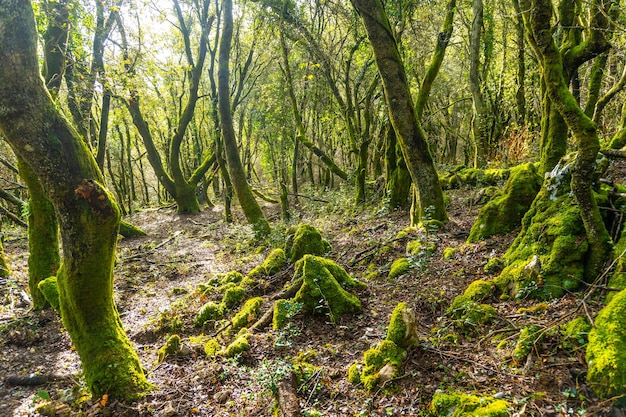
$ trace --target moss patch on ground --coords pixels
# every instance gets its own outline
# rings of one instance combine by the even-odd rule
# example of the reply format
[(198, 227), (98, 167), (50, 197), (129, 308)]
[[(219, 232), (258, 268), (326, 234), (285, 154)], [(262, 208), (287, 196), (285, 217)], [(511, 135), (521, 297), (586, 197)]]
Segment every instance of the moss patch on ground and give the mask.
[(432, 398), (429, 409), (435, 415), (440, 416), (463, 417), (509, 417), (507, 401), (490, 397), (481, 397), (469, 394), (455, 392), (453, 393), (436, 393)]
[(495, 193), (487, 204), (482, 207), (467, 239), (467, 243), (473, 243), (493, 235), (507, 233), (521, 225), (521, 221), (541, 187), (542, 179), (538, 173), (536, 165), (527, 163), (511, 168), (509, 178), (502, 190)]

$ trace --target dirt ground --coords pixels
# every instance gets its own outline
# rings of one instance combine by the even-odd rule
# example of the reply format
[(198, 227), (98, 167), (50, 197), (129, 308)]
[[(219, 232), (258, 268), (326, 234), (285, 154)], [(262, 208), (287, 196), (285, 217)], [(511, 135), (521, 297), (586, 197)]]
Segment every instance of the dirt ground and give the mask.
[[(297, 387), (298, 404), (306, 416), (428, 416), (428, 405), (435, 391), (456, 391), (507, 399), (511, 416), (607, 415), (624, 416), (623, 411), (595, 399), (585, 384), (585, 346), (565, 346), (557, 328), (575, 316), (594, 315), (601, 306), (602, 293), (591, 293), (583, 303), (580, 293), (548, 302), (546, 312), (525, 313), (518, 310), (537, 303), (529, 300), (489, 301), (497, 310), (497, 319), (464, 335), (444, 313), (452, 300), (474, 280), (491, 277), (482, 269), (488, 260), (503, 254), (516, 233), (465, 246), (465, 241), (477, 212), (477, 190), (454, 191), (449, 209), (450, 222), (436, 235), (413, 231), (404, 239), (395, 238), (408, 224), (408, 213), (362, 208), (347, 216), (345, 203), (302, 201), (292, 223), (307, 222), (315, 225), (330, 242), (333, 250), (327, 255), (368, 286), (356, 293), (364, 305), (361, 314), (343, 316), (333, 325), (325, 314), (313, 317), (298, 313), (286, 333), (267, 329), (251, 336), (249, 351), (233, 359), (208, 359), (192, 337), (215, 334), (220, 329), (209, 326), (199, 329), (193, 325), (193, 318), (206, 299), (196, 288), (218, 274), (236, 270), (246, 274), (284, 240), (280, 226), (268, 241), (258, 243), (240, 218), (236, 224), (225, 224), (218, 208), (191, 216), (175, 215), (172, 209), (145, 209), (126, 219), (147, 231), (148, 237), (120, 240), (115, 275), (115, 296), (123, 324), (139, 355), (150, 381), (158, 387), (140, 402), (128, 403), (86, 398), (78, 356), (55, 311), (31, 312), (26, 291), (27, 242), (23, 229), (5, 230), (5, 249), (13, 274), (2, 282), (0, 305), (0, 416), (36, 416), (35, 407), (50, 397), (58, 415), (111, 416), (271, 416), (277, 375), (294, 362), (312, 365)], [(392, 309), (402, 300), (414, 310), (419, 324), (420, 345), (410, 350), (399, 377), (372, 394), (346, 380), (348, 366), (363, 358), (363, 352), (383, 339)], [(406, 244), (417, 237), (436, 244), (436, 253), (412, 257), (410, 271), (392, 280), (387, 277), (392, 260), (406, 255)], [(532, 324), (541, 327), (547, 336), (533, 347), (525, 363), (513, 363), (510, 356), (522, 327)], [(157, 349), (163, 345), (176, 321), (176, 330), (188, 350), (157, 364)], [(43, 386), (10, 386), (4, 378), (38, 373), (47, 377)], [(293, 268), (277, 273), (275, 283), (256, 295), (268, 297), (290, 279)], [(268, 206), (273, 225), (279, 224), (277, 209)], [(444, 248), (458, 248), (451, 258), (443, 258)]]

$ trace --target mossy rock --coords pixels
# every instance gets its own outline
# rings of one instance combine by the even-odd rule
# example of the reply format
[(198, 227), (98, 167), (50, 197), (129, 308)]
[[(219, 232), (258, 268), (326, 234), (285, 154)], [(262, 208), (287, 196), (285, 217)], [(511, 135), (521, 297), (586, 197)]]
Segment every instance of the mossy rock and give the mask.
[(57, 276), (52, 276), (43, 280), (38, 283), (38, 288), (41, 292), (46, 300), (54, 309), (59, 315), (60, 313), (59, 293), (58, 291)]
[(443, 258), (446, 259), (451, 259), (457, 253), (458, 249), (456, 248), (450, 247), (446, 247), (443, 251)]
[(399, 258), (394, 260), (390, 268), (388, 276), (389, 279), (394, 279), (405, 273), (405, 272), (409, 270), (410, 266), (409, 260), (406, 258)]
[(626, 290), (621, 290), (598, 314), (595, 321), (595, 326), (589, 333), (589, 339), (586, 352), (586, 357), (588, 366), (587, 383), (598, 397), (603, 398), (620, 397), (620, 405), (626, 404), (626, 322), (624, 318), (626, 314)]
[(233, 286), (226, 288), (222, 301), (222, 302), (226, 307), (231, 308), (237, 305), (242, 301), (246, 294), (246, 290), (242, 287), (237, 285), (233, 285)]
[(579, 209), (570, 187), (571, 175), (570, 170), (573, 163), (573, 155), (568, 155), (562, 159), (554, 170), (547, 175), (542, 187), (522, 221), (522, 230), (505, 254), (504, 259), (506, 266), (494, 281), (502, 293), (518, 298), (550, 299), (562, 296), (565, 292), (578, 289), (586, 280), (591, 278), (590, 271), (584, 270), (589, 248)]
[(542, 340), (543, 336), (543, 330), (539, 327), (534, 325), (522, 327), (516, 345), (512, 354), (513, 360), (516, 365), (518, 365), (527, 358), (528, 354), (532, 351), (534, 346)]
[(175, 334), (169, 337), (164, 345), (158, 350), (158, 354), (157, 363), (162, 363), (168, 355), (174, 355), (179, 352), (181, 345), (180, 336)]
[(478, 327), (490, 323), (496, 317), (497, 313), (494, 307), (486, 304), (480, 304), (464, 294), (456, 297), (446, 312), (446, 315), (452, 318), (456, 327), (468, 334), (476, 331)]
[(419, 340), (417, 333), (417, 322), (413, 311), (405, 303), (400, 302), (393, 311), (390, 320), (387, 332), (386, 339), (393, 342), (400, 347), (406, 349), (417, 344)]
[(528, 163), (511, 168), (509, 178), (501, 191), (494, 194), (490, 201), (482, 207), (467, 239), (467, 243), (473, 243), (496, 234), (505, 234), (520, 226), (523, 217), (530, 207), (542, 184), (542, 178), (537, 171), (536, 164)]
[(204, 304), (200, 309), (198, 313), (194, 319), (194, 324), (198, 327), (203, 326), (207, 321), (212, 320), (218, 320), (222, 318), (224, 314), (225, 305), (221, 303), (219, 304), (211, 301)]
[(491, 297), (495, 289), (495, 285), (491, 281), (481, 280), (475, 280), (468, 286), (464, 293), (464, 295), (473, 301), (481, 302)]
[(376, 346), (364, 352), (363, 363), (355, 363), (348, 369), (348, 380), (352, 383), (362, 383), (365, 389), (369, 391), (373, 391), (382, 383), (389, 380), (398, 375), (399, 369), (406, 356), (406, 350), (398, 346), (393, 342), (389, 340), (383, 340)]
[(295, 264), (294, 281), (302, 279), (302, 286), (292, 300), (297, 303), (302, 303), (304, 310), (310, 313), (328, 313), (333, 322), (338, 316), (349, 313), (354, 313), (361, 310), (361, 304), (358, 298), (344, 289), (349, 289), (364, 286), (354, 279), (342, 268), (331, 260), (311, 255), (306, 255)]
[(218, 355), (218, 354), (222, 349), (222, 347), (218, 341), (214, 339), (209, 339), (204, 345), (204, 349), (203, 349), (208, 358), (213, 358)]
[(240, 311), (235, 314), (231, 321), (234, 330), (238, 330), (244, 327), (248, 327), (249, 325), (254, 323), (257, 319), (259, 315), (260, 309), (264, 301), (262, 297), (257, 297), (249, 299), (245, 302)]
[(431, 255), (435, 253), (437, 246), (435, 242), (426, 242), (420, 239), (418, 239), (407, 242), (406, 253), (412, 256), (416, 256)]
[(219, 284), (223, 286), (224, 285), (230, 283), (238, 284), (244, 279), (243, 274), (235, 270), (232, 270), (223, 275), (219, 280)]
[(251, 335), (248, 333), (246, 328), (243, 328), (239, 333), (235, 339), (225, 348), (218, 353), (218, 355), (223, 356), (227, 358), (232, 358), (245, 352), (250, 349), (250, 345), (248, 340)]
[(435, 415), (439, 416), (462, 417), (509, 417), (508, 409), (509, 405), (507, 401), (500, 399), (495, 399), (492, 397), (479, 397), (479, 396), (456, 392), (454, 393), (436, 393), (432, 398), (429, 409)]
[(250, 271), (246, 277), (246, 281), (250, 280), (254, 280), (260, 277), (267, 276), (271, 276), (277, 273), (285, 267), (287, 259), (285, 252), (282, 248), (277, 248), (272, 251), (267, 257), (262, 264), (258, 265)]
[(294, 263), (307, 254), (319, 256), (327, 254), (331, 249), (330, 243), (322, 237), (321, 233), (314, 227), (308, 224), (301, 224), (293, 233), (293, 235), (289, 235), (286, 242), (284, 251), (287, 257)]

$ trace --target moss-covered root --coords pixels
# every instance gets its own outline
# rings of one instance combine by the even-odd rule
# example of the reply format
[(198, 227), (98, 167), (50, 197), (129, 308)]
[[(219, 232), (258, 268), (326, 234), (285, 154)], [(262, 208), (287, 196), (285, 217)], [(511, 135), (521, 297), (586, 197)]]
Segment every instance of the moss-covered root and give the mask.
[(321, 233), (314, 227), (308, 224), (301, 224), (296, 230), (290, 229), (285, 246), (285, 255), (293, 262), (297, 261), (307, 254), (321, 256), (329, 252), (331, 247), (328, 241), (322, 238)]
[(282, 248), (277, 248), (272, 251), (264, 261), (263, 263), (257, 266), (250, 271), (242, 283), (243, 286), (252, 286), (255, 282), (256, 279), (262, 276), (271, 276), (277, 273), (286, 265), (287, 259), (285, 252)]
[(621, 397), (620, 404), (626, 403), (626, 325), (624, 319), (626, 315), (626, 290), (621, 290), (599, 313), (595, 321), (595, 327), (589, 332), (589, 342), (587, 346), (586, 357), (588, 365), (587, 382), (597, 396), (603, 398)]
[(175, 334), (169, 337), (166, 342), (158, 351), (157, 363), (162, 363), (167, 356), (174, 355), (180, 350), (181, 344), (180, 337)]
[(328, 313), (333, 323), (340, 315), (361, 311), (361, 301), (354, 295), (347, 291), (342, 287), (353, 288), (364, 285), (348, 275), (346, 271), (334, 262), (327, 259), (311, 255), (306, 255), (296, 263), (293, 281), (303, 280), (302, 285), (292, 300), (297, 303), (302, 303), (304, 311), (311, 313), (323, 312)]
[(538, 174), (536, 166), (530, 162), (511, 168), (510, 176), (502, 190), (494, 194), (490, 201), (482, 207), (467, 239), (467, 243), (473, 243), (495, 234), (502, 234), (507, 233), (521, 225), (521, 221), (541, 187), (542, 177)]
[(508, 411), (509, 405), (507, 401), (490, 397), (479, 397), (479, 396), (456, 392), (448, 393), (437, 392), (432, 398), (429, 409), (435, 415), (439, 416), (462, 417), (509, 417)]
[(119, 234), (126, 238), (130, 238), (146, 236), (148, 234), (138, 227), (122, 220), (120, 223)]
[(417, 334), (417, 322), (413, 311), (405, 303), (400, 302), (393, 311), (390, 320), (387, 332), (386, 339), (391, 341), (401, 348), (406, 349), (415, 345), (420, 341)]
[(43, 295), (49, 304), (53, 307), (55, 311), (60, 314), (59, 295), (56, 275), (45, 279), (39, 282), (38, 287), (39, 290)]

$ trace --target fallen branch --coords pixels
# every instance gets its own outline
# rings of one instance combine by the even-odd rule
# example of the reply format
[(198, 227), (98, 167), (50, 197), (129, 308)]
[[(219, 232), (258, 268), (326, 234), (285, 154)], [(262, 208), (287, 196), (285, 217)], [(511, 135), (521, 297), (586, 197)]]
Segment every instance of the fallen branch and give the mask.
[(12, 221), (20, 226), (27, 228), (28, 227), (27, 223), (23, 221), (17, 216), (5, 208), (0, 206), (0, 212)]
[(121, 260), (122, 263), (141, 258), (149, 254), (153, 253), (158, 249), (167, 244), (173, 240), (181, 234), (181, 231), (176, 231), (172, 236), (166, 239), (154, 247), (150, 249), (140, 253), (129, 256)]
[(292, 371), (276, 385), (276, 399), (278, 407), (278, 416), (285, 417), (297, 417), (301, 416), (301, 413), (298, 400), (296, 393), (296, 380), (295, 373)]

